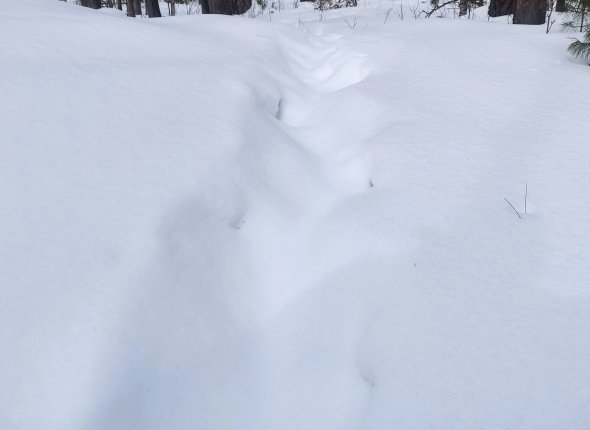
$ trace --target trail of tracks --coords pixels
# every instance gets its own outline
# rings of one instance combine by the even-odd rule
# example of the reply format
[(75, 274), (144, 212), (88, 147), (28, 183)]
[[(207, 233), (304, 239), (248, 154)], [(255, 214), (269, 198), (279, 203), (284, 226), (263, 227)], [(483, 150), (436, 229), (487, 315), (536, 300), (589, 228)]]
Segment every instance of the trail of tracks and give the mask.
[[(370, 72), (366, 58), (347, 45), (343, 37), (333, 42), (316, 36), (307, 36), (295, 39), (289, 34), (279, 34), (279, 43), (291, 71), (291, 81), (282, 89), (283, 94), (278, 104), (276, 116), (285, 135), (285, 143), (278, 143), (282, 160), (275, 159), (270, 169), (276, 169), (277, 163), (285, 167), (267, 182), (275, 181), (279, 184), (267, 184), (275, 187), (276, 193), (293, 201), (292, 213), (277, 217), (277, 223), (271, 239), (263, 240), (257, 235), (263, 226), (255, 226), (256, 218), (252, 216), (242, 232), (247, 236), (250, 232), (259, 271), (259, 276), (268, 287), (263, 295), (269, 314), (274, 313), (308, 288), (336, 264), (338, 259), (328, 262), (319, 254), (321, 246), (316, 237), (329, 216), (348, 196), (369, 191), (371, 186), (369, 151), (366, 142), (365, 117), (359, 114), (358, 106), (367, 105), (363, 95), (356, 87)], [(268, 213), (261, 216), (268, 230)]]
[[(333, 215), (349, 198), (371, 190), (369, 155), (365, 123), (369, 120), (359, 109), (367, 105), (366, 95), (357, 87), (370, 72), (366, 58), (348, 45), (344, 37), (334, 41), (312, 36), (294, 40), (289, 33), (278, 40), (291, 70), (293, 82), (284, 88), (276, 116), (288, 138), (287, 166), (303, 165), (302, 169), (286, 170), (278, 175), (278, 182), (285, 185), (277, 193), (293, 195), (291, 183), (304, 183), (296, 197), (292, 213), (274, 217), (265, 212), (258, 219), (266, 225), (257, 225), (257, 217), (251, 216), (240, 233), (251, 243), (252, 264), (263, 290), (262, 298), (264, 319), (251, 350), (256, 363), (251, 373), (258, 375), (259, 397), (268, 400), (267, 410), (260, 412), (258, 428), (354, 429), (359, 427), (370, 396), (370, 389), (358, 367), (359, 344), (366, 322), (366, 293), (359, 294), (359, 286), (367, 284), (365, 267), (359, 263), (366, 255), (355, 255), (354, 238), (345, 230), (338, 231), (336, 241), (332, 232), (326, 233), (331, 223), (348, 213)], [(291, 422), (284, 422), (284, 417), (295, 417)]]
[(363, 122), (367, 119), (356, 115), (355, 106), (363, 105), (362, 94), (352, 88), (363, 81), (369, 72), (366, 56), (358, 53), (346, 43), (345, 37), (332, 41), (317, 37), (308, 36), (308, 43), (304, 45), (291, 39), (282, 39), (281, 44), (293, 73), (306, 87), (305, 94), (288, 93), (280, 117), (283, 122), (294, 129), (293, 134), (299, 143), (319, 159), (324, 168), (337, 176), (331, 178), (337, 182), (345, 178), (349, 189), (361, 190), (366, 187), (368, 173), (362, 165), (349, 175), (345, 175), (340, 172), (356, 162), (364, 163), (353, 155), (359, 155), (363, 140), (367, 138), (364, 131)]

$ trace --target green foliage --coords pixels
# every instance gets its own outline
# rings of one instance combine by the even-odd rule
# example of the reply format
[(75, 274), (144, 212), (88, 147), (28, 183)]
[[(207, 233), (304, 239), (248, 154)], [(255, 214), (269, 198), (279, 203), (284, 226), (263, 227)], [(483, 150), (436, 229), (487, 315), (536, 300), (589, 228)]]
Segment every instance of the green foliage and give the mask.
[(330, 9), (337, 9), (345, 7), (357, 7), (357, 0), (315, 0), (315, 8), (322, 11)]
[(583, 42), (577, 39), (568, 46), (568, 52), (569, 52), (576, 57), (581, 57), (585, 61), (590, 62), (590, 28), (586, 31)]
[(569, 45), (568, 52), (577, 57), (579, 57), (586, 61), (590, 61), (590, 25), (589, 21), (590, 17), (590, 0), (566, 0), (566, 16), (567, 18), (562, 25), (564, 30), (585, 32), (583, 40), (576, 39), (574, 42)]

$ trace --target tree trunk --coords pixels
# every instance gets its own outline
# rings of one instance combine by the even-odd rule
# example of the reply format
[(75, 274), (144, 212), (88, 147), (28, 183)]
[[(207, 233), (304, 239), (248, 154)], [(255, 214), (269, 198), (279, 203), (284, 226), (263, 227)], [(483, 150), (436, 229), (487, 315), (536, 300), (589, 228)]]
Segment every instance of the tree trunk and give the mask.
[(565, 0), (558, 0), (556, 1), (555, 10), (557, 12), (566, 12), (567, 9)]
[(134, 17), (136, 16), (135, 12), (134, 3), (135, 0), (127, 0), (126, 3), (127, 16), (130, 17)]
[(170, 4), (170, 16), (175, 16), (176, 14), (176, 9), (175, 0), (172, 0)]
[(94, 9), (100, 9), (102, 5), (101, 2), (101, 0), (81, 0), (80, 2), (81, 6), (88, 7)]
[(252, 5), (252, 0), (210, 0), (207, 2), (209, 7), (210, 13), (217, 14), (233, 15), (242, 14), (246, 12)]
[(199, 0), (199, 3), (201, 7), (201, 10), (202, 14), (210, 14), (211, 12), (208, 0)]
[(117, 0), (117, 9), (122, 11), (122, 0)]
[(134, 2), (134, 7), (136, 16), (142, 16), (143, 13), (142, 12), (141, 0), (133, 0)]
[(467, 0), (459, 0), (459, 16), (463, 16), (467, 14), (468, 6)]
[(495, 17), (514, 14), (515, 8), (515, 0), (490, 0), (488, 11), (488, 15), (491, 17)]
[(146, 11), (146, 15), (151, 18), (157, 17), (161, 17), (161, 12), (159, 6), (158, 0), (145, 0)]
[(540, 25), (545, 23), (547, 6), (546, 0), (517, 0), (513, 20), (514, 25), (515, 24)]

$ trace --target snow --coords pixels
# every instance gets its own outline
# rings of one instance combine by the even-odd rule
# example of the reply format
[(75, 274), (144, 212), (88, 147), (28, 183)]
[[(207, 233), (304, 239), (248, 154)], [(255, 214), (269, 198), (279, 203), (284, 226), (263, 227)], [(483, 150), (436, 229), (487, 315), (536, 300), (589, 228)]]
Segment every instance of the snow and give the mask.
[(419, 19), (386, 14), (401, 3), (382, 1), (320, 14), (307, 5), (255, 18), (196, 15), (133, 20), (114, 10), (93, 11), (67, 3), (43, 0), (5, 0), (0, 7), (0, 195), (0, 427), (8, 429), (298, 429), (587, 429), (590, 425), (590, 256), (589, 145), (585, 123), (590, 92), (587, 67), (567, 55), (568, 35), (534, 26), (507, 26), (505, 20)]

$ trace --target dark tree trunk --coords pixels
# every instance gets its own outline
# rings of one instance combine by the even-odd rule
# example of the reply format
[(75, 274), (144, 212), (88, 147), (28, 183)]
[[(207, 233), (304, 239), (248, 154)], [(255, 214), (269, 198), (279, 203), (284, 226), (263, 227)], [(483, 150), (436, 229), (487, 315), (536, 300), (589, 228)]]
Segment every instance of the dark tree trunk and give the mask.
[(517, 0), (513, 20), (514, 25), (515, 24), (540, 25), (545, 23), (547, 6), (547, 0)]
[(170, 16), (175, 16), (176, 14), (176, 7), (175, 0), (172, 0), (170, 3)]
[(514, 14), (515, 8), (515, 0), (490, 0), (488, 11), (488, 15), (491, 17), (495, 17)]
[(252, 4), (252, 0), (208, 0), (209, 13), (216, 14), (234, 15), (241, 14), (245, 13), (250, 8)]
[(161, 17), (161, 12), (159, 6), (158, 0), (145, 0), (146, 11), (146, 15), (151, 18), (157, 17)]
[(117, 8), (118, 10), (122, 10), (122, 0), (117, 0)]
[(208, 0), (199, 0), (199, 4), (201, 5), (201, 10), (202, 14), (209, 14), (211, 13)]
[(459, 16), (463, 16), (467, 14), (468, 9), (468, 5), (467, 0), (459, 0)]
[(94, 9), (100, 9), (102, 5), (101, 4), (101, 0), (81, 0), (80, 2), (81, 6), (88, 7)]
[(136, 16), (142, 16), (142, 13), (141, 0), (133, 0), (134, 2), (134, 7)]
[(555, 11), (558, 12), (566, 12), (567, 9), (565, 0), (556, 0)]
[(127, 0), (126, 3), (127, 16), (130, 17), (135, 17), (136, 15), (134, 5), (134, 0)]

